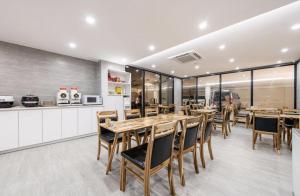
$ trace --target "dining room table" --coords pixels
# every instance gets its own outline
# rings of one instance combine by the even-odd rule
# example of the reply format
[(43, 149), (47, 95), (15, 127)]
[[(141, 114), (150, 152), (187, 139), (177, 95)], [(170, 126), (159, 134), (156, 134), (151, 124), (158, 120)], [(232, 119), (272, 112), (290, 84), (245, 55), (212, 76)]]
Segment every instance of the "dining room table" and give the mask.
[(177, 114), (161, 114), (157, 116), (147, 117), (145, 117), (134, 119), (127, 120), (117, 121), (116, 122), (112, 121), (108, 123), (101, 123), (99, 124), (100, 128), (103, 128), (109, 130), (115, 134), (114, 138), (111, 151), (106, 169), (106, 174), (108, 174), (111, 169), (112, 163), (114, 156), (119, 137), (121, 134), (122, 138), (122, 151), (123, 151), (127, 150), (128, 144), (127, 144), (130, 139), (130, 133), (139, 130), (151, 127), (156, 124), (164, 123), (174, 121), (176, 121), (180, 123), (181, 127), (183, 127), (183, 121), (194, 117), (190, 116)]

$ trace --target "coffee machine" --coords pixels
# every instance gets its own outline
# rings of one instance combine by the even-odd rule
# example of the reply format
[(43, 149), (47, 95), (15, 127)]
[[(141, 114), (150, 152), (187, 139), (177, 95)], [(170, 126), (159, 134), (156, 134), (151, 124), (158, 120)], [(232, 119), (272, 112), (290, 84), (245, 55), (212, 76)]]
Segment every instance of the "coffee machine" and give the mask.
[(58, 92), (57, 93), (57, 105), (63, 105), (70, 104), (69, 99), (69, 94), (67, 90), (67, 88), (60, 88)]
[(76, 105), (81, 104), (81, 93), (78, 92), (78, 88), (74, 87), (72, 87), (70, 91), (70, 103)]

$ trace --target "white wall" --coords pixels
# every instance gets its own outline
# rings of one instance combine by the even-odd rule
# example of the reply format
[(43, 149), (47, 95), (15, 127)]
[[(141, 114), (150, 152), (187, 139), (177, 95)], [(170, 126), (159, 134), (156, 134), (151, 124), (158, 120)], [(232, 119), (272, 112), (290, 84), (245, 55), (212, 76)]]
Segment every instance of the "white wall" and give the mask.
[(300, 109), (300, 61), (297, 66), (297, 77), (298, 75), (297, 80), (297, 108)]
[(174, 79), (174, 103), (176, 106), (176, 112), (177, 112), (179, 108), (182, 104), (181, 101), (182, 103), (182, 84), (181, 79), (175, 78)]

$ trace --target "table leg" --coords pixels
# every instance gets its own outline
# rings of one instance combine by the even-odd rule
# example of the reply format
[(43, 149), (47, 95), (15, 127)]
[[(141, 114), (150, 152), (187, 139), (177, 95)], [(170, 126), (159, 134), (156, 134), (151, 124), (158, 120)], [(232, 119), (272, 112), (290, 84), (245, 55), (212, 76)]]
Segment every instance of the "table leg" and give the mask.
[(106, 172), (106, 176), (109, 172), (110, 171), (111, 171), (113, 157), (115, 153), (115, 149), (117, 144), (118, 138), (118, 134), (115, 134), (115, 135), (111, 151), (108, 162)]
[[(123, 167), (126, 167), (125, 163), (125, 159), (123, 156), (121, 159), (120, 179), (120, 190), (124, 192), (125, 191), (126, 177), (126, 169)], [(127, 149), (127, 133), (125, 132), (123, 133), (122, 134), (122, 151), (128, 150)], [(128, 133), (129, 135), (131, 134), (129, 133)], [(128, 139), (130, 139), (129, 137)]]

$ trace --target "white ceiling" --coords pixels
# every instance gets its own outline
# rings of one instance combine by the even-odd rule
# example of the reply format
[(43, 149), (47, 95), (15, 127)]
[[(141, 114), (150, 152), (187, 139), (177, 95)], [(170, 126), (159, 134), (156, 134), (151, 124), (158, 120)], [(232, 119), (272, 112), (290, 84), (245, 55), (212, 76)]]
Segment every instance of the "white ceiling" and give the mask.
[[(158, 65), (156, 70), (168, 73), (174, 69), (176, 76), (204, 74), (206, 71), (215, 72), (231, 69), (237, 65), (241, 67), (246, 67), (272, 63), (280, 58), (284, 61), (294, 60), (299, 57), (300, 52), (299, 45), (299, 32), (290, 32), (289, 29), (292, 24), (300, 21), (299, 3), (285, 7), (266, 15), (260, 17), (229, 28), (224, 28), (258, 15), (294, 2), (293, 0), (237, 0), (217, 1), (191, 0), (187, 1), (177, 0), (156, 0), (148, 1), (134, 0), (128, 1), (112, 0), (108, 1), (100, 0), (51, 0), (46, 1), (36, 0), (1, 0), (0, 13), (0, 40), (72, 56), (96, 61), (100, 59), (123, 64), (122, 59), (127, 58), (127, 63), (138, 62), (134, 64), (151, 69), (150, 65), (154, 63)], [(192, 46), (190, 44), (175, 51), (169, 48), (196, 38), (197, 42), (191, 47), (204, 58), (200, 63), (200, 69), (195, 72), (194, 65), (181, 65), (168, 61), (165, 57), (172, 53), (186, 50)], [(198, 30), (198, 24), (204, 20), (208, 21), (208, 28), (204, 31)], [(85, 22), (85, 16), (93, 16), (96, 20), (95, 25), (90, 25)], [(290, 51), (284, 56), (279, 53), (280, 47), (290, 47)], [(218, 44), (224, 43), (228, 46), (224, 52), (217, 51)], [(77, 43), (77, 49), (70, 49), (67, 45), (71, 42)], [(236, 63), (231, 66), (227, 62), (230, 57), (236, 58)], [(147, 47), (152, 44), (157, 48), (154, 52), (150, 52)], [(161, 52), (156, 55), (150, 56), (157, 52)]]

